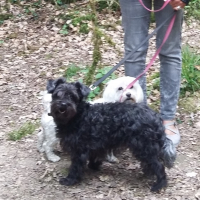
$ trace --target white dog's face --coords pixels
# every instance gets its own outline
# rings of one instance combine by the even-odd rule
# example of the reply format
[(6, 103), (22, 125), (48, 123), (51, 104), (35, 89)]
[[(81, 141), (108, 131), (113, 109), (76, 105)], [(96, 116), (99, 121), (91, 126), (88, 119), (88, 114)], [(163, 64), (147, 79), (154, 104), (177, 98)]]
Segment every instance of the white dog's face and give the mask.
[(103, 98), (104, 102), (123, 102), (129, 100), (134, 101), (132, 102), (138, 103), (142, 102), (144, 99), (144, 97), (142, 89), (138, 81), (134, 84), (131, 88), (124, 91), (126, 88), (135, 78), (127, 76), (123, 77), (121, 77), (114, 80), (109, 81), (107, 85), (103, 94)]

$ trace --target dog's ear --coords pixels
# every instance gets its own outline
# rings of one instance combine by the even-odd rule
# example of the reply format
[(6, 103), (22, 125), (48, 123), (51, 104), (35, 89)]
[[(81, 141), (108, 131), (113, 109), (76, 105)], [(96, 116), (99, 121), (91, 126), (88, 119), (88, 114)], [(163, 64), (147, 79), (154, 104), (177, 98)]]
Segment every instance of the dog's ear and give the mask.
[(90, 91), (89, 87), (88, 87), (85, 85), (79, 82), (76, 82), (75, 85), (78, 90), (78, 91), (82, 96), (83, 97), (85, 98), (89, 95)]
[(61, 78), (54, 80), (52, 79), (48, 80), (47, 85), (47, 89), (48, 93), (53, 93), (56, 87), (61, 84), (66, 83), (66, 82), (65, 78)]

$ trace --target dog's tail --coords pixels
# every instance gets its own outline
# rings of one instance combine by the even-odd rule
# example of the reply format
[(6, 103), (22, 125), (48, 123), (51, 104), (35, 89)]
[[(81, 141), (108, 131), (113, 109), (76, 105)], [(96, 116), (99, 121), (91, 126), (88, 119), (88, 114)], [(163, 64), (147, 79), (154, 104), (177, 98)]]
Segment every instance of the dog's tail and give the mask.
[(176, 159), (176, 149), (174, 145), (171, 140), (166, 137), (165, 140), (163, 147), (161, 151), (161, 156), (164, 162), (164, 165), (168, 168), (174, 167), (173, 166)]

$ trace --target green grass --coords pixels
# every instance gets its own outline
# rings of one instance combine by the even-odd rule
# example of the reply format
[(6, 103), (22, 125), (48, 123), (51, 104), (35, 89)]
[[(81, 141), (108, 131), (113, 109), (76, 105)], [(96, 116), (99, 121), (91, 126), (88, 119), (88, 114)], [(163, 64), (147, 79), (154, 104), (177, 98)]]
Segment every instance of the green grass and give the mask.
[(182, 74), (181, 91), (181, 95), (185, 95), (186, 92), (190, 92), (193, 93), (196, 91), (200, 90), (200, 55), (199, 55), (194, 52), (187, 46), (183, 46), (182, 51)]
[(147, 96), (150, 96), (152, 94), (153, 90), (158, 90), (159, 92), (160, 88), (160, 73), (158, 72), (156, 72), (152, 74), (148, 77), (147, 78), (147, 84), (148, 82), (147, 87)]
[(188, 17), (194, 17), (196, 19), (200, 20), (200, 1), (198, 0), (191, 0), (189, 4), (187, 6), (186, 5), (184, 9), (186, 12), (185, 11), (186, 15), (186, 20), (187, 18)]
[(21, 139), (23, 137), (27, 135), (31, 134), (35, 131), (36, 127), (36, 124), (34, 124), (30, 122), (27, 122), (21, 126), (18, 130), (15, 130), (9, 133), (8, 137), (10, 141), (11, 140), (16, 141)]
[[(188, 92), (192, 94), (196, 91), (199, 91), (200, 89), (200, 55), (196, 53), (190, 48), (187, 46), (183, 46), (182, 49), (182, 66), (181, 83), (180, 94), (181, 92), (181, 97), (184, 97), (186, 94)], [(150, 96), (154, 90), (158, 90), (159, 91), (160, 80), (160, 76), (159, 72), (156, 72), (147, 77), (147, 96)]]
[(77, 76), (77, 73), (81, 71), (81, 68), (78, 66), (74, 64), (70, 64), (72, 65), (68, 65), (67, 68), (64, 73), (64, 77), (66, 77), (68, 81), (71, 81), (71, 78), (75, 76), (76, 74)]

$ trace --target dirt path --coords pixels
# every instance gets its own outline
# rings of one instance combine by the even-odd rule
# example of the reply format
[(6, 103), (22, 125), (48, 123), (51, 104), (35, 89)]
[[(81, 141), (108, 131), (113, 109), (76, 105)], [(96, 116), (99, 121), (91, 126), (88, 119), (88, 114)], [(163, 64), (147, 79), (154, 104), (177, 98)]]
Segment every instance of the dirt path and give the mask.
[[(70, 35), (66, 37), (62, 37), (58, 34), (58, 30), (54, 24), (49, 25), (48, 20), (30, 21), (17, 17), (12, 21), (6, 21), (0, 28), (0, 40), (4, 41), (0, 46), (0, 88), (1, 92), (0, 105), (1, 105), (0, 114), (1, 118), (0, 125), (0, 200), (8, 200), (12, 199), (17, 200), (48, 200), (63, 199), (67, 200), (76, 199), (116, 199), (153, 200), (157, 199), (170, 200), (200, 199), (200, 129), (190, 126), (187, 119), (180, 126), (182, 141), (178, 149), (178, 156), (176, 164), (174, 168), (167, 172), (169, 179), (169, 185), (166, 190), (158, 194), (154, 194), (149, 191), (149, 186), (153, 181), (143, 177), (138, 163), (126, 152), (119, 156), (120, 160), (119, 164), (104, 163), (100, 172), (93, 172), (87, 169), (84, 179), (80, 184), (73, 187), (64, 187), (58, 184), (59, 177), (67, 173), (67, 170), (70, 163), (67, 155), (61, 154), (62, 159), (57, 163), (48, 162), (43, 154), (38, 153), (36, 149), (37, 137), (36, 133), (17, 142), (9, 141), (7, 135), (12, 130), (17, 128), (26, 121), (34, 121), (40, 118), (42, 112), (42, 108), (40, 104), (40, 91), (45, 89), (45, 85), (48, 78), (57, 77), (63, 73), (63, 67), (70, 63), (77, 63), (84, 65), (91, 61), (91, 56), (92, 48), (90, 40), (92, 36), (76, 35)], [(199, 50), (200, 38), (200, 29), (198, 24), (192, 20), (188, 28), (184, 23), (183, 37), (184, 35), (183, 43), (187, 43), (191, 46)], [(103, 52), (103, 63), (111, 65), (114, 64), (121, 58), (111, 47), (105, 45)], [(119, 26), (119, 31), (106, 31), (110, 36), (114, 35), (113, 39), (117, 44), (122, 54), (123, 50), (123, 31)], [(152, 38), (148, 58), (153, 54), (154, 40)], [(200, 119), (198, 113), (195, 117), (196, 122)], [(158, 61), (154, 66), (158, 67)], [(184, 118), (189, 118), (189, 115)]]

